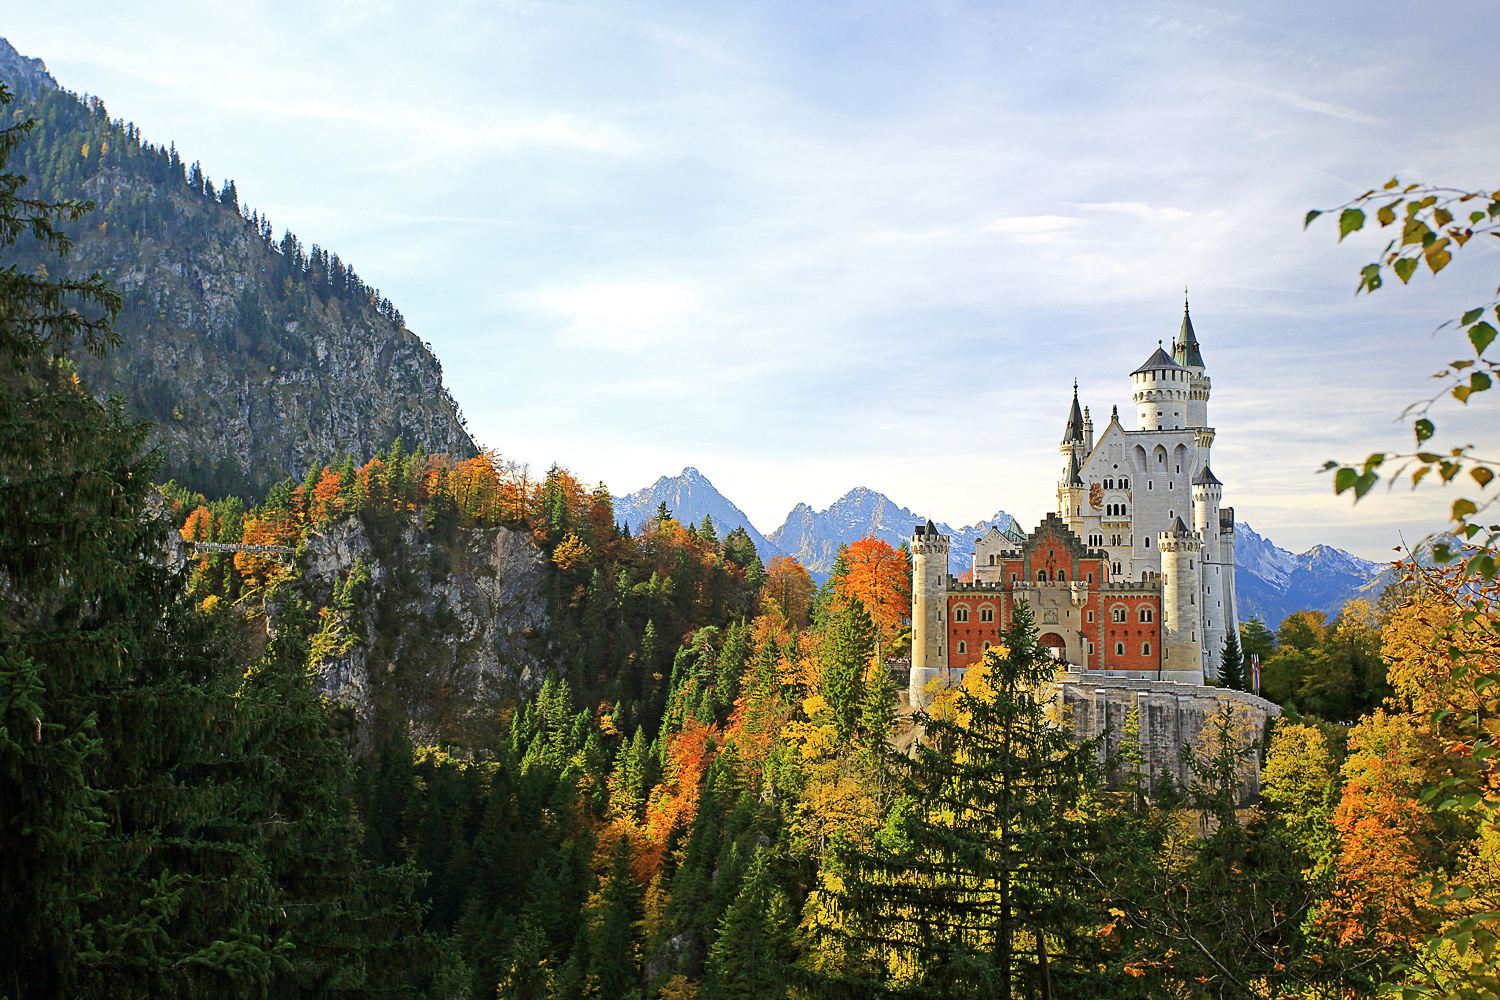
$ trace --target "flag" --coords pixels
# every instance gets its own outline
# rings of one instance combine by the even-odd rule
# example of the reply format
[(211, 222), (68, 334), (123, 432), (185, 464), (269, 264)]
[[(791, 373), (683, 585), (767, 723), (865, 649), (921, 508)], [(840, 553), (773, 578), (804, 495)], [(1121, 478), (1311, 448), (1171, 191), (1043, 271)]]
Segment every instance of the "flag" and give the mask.
[(1251, 654), (1250, 658), (1253, 683), (1252, 691), (1259, 696), (1261, 687), (1260, 664), (1260, 654)]

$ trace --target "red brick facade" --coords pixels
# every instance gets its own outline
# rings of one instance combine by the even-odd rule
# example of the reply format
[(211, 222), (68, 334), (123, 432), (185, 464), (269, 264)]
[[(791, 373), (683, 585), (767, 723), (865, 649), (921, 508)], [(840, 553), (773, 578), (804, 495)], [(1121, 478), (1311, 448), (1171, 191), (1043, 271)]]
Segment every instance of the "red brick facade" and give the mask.
[(979, 662), (987, 645), (998, 644), (1016, 601), (1025, 600), (1030, 605), (1043, 645), (1061, 648), (1069, 661), (1079, 669), (1157, 673), (1161, 667), (1161, 592), (1158, 583), (1109, 583), (1105, 552), (1085, 548), (1078, 537), (1054, 515), (1049, 516), (1010, 559), (1003, 559), (985, 575), (992, 581), (969, 584), (950, 583), (948, 590), (948, 666), (960, 669)]

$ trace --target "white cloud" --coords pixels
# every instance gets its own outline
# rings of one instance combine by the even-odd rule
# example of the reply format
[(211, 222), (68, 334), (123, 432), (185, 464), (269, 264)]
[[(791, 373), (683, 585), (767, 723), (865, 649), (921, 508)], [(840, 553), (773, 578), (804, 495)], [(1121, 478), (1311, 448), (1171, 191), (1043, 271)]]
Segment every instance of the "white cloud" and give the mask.
[(561, 339), (570, 344), (606, 351), (634, 352), (679, 340), (688, 332), (681, 321), (696, 306), (696, 298), (690, 290), (680, 285), (656, 282), (636, 282), (568, 289), (539, 291), (534, 297), (535, 304), (567, 320), (558, 332)]

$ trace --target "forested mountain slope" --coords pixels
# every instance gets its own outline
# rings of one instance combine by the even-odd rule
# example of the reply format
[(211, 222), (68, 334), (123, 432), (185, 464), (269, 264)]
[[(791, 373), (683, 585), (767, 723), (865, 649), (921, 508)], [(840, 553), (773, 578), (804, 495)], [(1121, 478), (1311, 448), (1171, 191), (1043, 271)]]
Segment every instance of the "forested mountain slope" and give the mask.
[(29, 179), (27, 194), (44, 199), (94, 200), (99, 207), (74, 229), (76, 245), (66, 262), (21, 247), (20, 266), (57, 277), (102, 273), (126, 299), (115, 326), (120, 345), (102, 359), (87, 358), (79, 365), (86, 384), (97, 394), (124, 393), (134, 414), (152, 419), (168, 455), (164, 472), (210, 494), (258, 494), (287, 475), (301, 476), (314, 461), (346, 453), (365, 459), (400, 436), (410, 448), (465, 458), (477, 452), (432, 352), (405, 327), (400, 313), (332, 252), (304, 246), (289, 232), (277, 239), (269, 222), (240, 204), (232, 180), (218, 186), (171, 148), (147, 142), (133, 125), (110, 118), (102, 102), (61, 90), (38, 59), (26, 59), (0, 39), (0, 76), (19, 96), (8, 110), (13, 121), (33, 117), (39, 122), (21, 151), (19, 171)]

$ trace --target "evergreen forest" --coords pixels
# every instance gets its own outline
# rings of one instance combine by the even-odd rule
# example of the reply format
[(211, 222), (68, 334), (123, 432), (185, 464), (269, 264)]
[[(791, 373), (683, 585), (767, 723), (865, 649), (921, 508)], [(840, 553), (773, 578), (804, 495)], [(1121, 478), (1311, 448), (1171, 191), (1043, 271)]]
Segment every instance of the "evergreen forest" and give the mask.
[[(1046, 691), (1053, 665), (1024, 604), (979, 666), (917, 714), (902, 701), (911, 584), (908, 554), (871, 537), (846, 547), (823, 587), (792, 558), (762, 562), (745, 532), (678, 521), (666, 507), (636, 533), (617, 525), (609, 491), (556, 466), (539, 477), (495, 454), (429, 453), (398, 438), (366, 454), (327, 455), (299, 476), (266, 485), (171, 479), (148, 422), (118, 398), (97, 399), (80, 371), (117, 347), (123, 298), (104, 281), (34, 266), (41, 255), (63, 260), (91, 205), (64, 197), (66, 165), (28, 119), (12, 119), (0, 136), (0, 807), (0, 998), (343, 997), (728, 1000), (877, 996), (991, 998), (1493, 996), (1500, 992), (1500, 845), (1494, 772), (1499, 589), (1482, 546), (1403, 564), (1403, 577), (1375, 602), (1353, 601), (1332, 619), (1304, 611), (1271, 628), (1251, 620), (1222, 652), (1227, 680), (1258, 687), (1285, 710), (1268, 728), (1249, 727), (1227, 702), (1201, 740), (1181, 748), (1187, 782), (1151, 779), (1135, 714), (1109, 744), (1079, 738)], [(417, 539), (438, 555), (504, 531), (545, 560), (545, 619), (526, 638), (527, 671), (458, 717), (422, 715), (401, 692), (425, 667), (380, 651), (422, 649), (391, 594), (426, 589), (447, 569), (401, 562)], [(285, 270), (287, 294), (355, 296), (399, 324), (399, 316), (336, 257), (252, 221)], [(391, 571), (380, 579), (361, 561), (328, 592), (306, 573), (310, 539), (355, 525)], [(236, 199), (139, 137), (96, 151), (138, 172), (177, 175), (203, 199)], [(362, 646), (381, 667), (365, 714), (326, 696), (323, 670)], [(107, 220), (134, 233), (160, 224), (148, 200)]]

